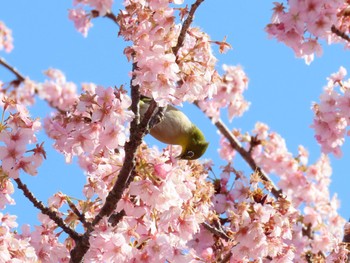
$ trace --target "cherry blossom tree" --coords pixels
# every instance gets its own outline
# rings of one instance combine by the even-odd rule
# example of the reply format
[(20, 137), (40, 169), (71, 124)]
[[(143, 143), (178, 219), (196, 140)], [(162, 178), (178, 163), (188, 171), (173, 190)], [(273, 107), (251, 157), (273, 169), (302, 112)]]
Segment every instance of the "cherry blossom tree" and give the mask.
[[(8, 213), (0, 213), (0, 262), (7, 262), (302, 262), (346, 262), (348, 258), (348, 243), (350, 239), (350, 226), (338, 213), (338, 200), (328, 192), (332, 172), (328, 154), (340, 155), (350, 121), (350, 81), (345, 79), (347, 70), (343, 67), (330, 76), (318, 103), (313, 104), (315, 137), (324, 152), (315, 163), (308, 163), (308, 151), (300, 145), (297, 154), (290, 153), (282, 136), (270, 130), (267, 124), (257, 122), (252, 131), (230, 130), (222, 119), (226, 118), (230, 121), (248, 110), (250, 104), (243, 95), (248, 86), (248, 77), (240, 66), (220, 65), (211, 48), (216, 45), (222, 53), (231, 47), (225, 40), (212, 40), (208, 34), (192, 23), (204, 0), (185, 1), (181, 0), (123, 0), (123, 10), (113, 13), (113, 0), (75, 0), (68, 14), (76, 29), (88, 39), (89, 30), (97, 19), (115, 24), (119, 34), (128, 44), (123, 53), (131, 64), (129, 88), (117, 83), (115, 87), (105, 87), (92, 83), (76, 84), (68, 81), (60, 70), (51, 68), (45, 71), (46, 81), (40, 82), (25, 76), (2, 58), (0, 64), (13, 74), (13, 79), (0, 81), (2, 117), (0, 128), (0, 187), (0, 204), (1, 210), (14, 203), (13, 194), (15, 186), (38, 209), (40, 224), (33, 229), (24, 224), (18, 232), (16, 216)], [(328, 44), (341, 43), (349, 49), (350, 2), (342, 0), (294, 0), (274, 3), (271, 23), (266, 26), (267, 34), (288, 46), (308, 64), (322, 54), (322, 40)], [(143, 139), (153, 126), (162, 121), (165, 105), (181, 106), (184, 102), (194, 103), (207, 116), (218, 129), (220, 136), (220, 156), (226, 163), (217, 176), (213, 175), (212, 162), (208, 160), (178, 160), (173, 157), (180, 150), (177, 146), (160, 150), (144, 144)], [(42, 130), (54, 141), (53, 148), (65, 157), (66, 163), (76, 159), (86, 176), (86, 182), (82, 189), (85, 198), (74, 199), (61, 192), (55, 193), (47, 202), (39, 201), (20, 177), (36, 174), (46, 157), (46, 149), (51, 146), (38, 139), (38, 132)], [(39, 100), (46, 101), (54, 113), (41, 120), (30, 117), (30, 107)], [(4, 22), (0, 22), (0, 50), (10, 53), (13, 47), (12, 33)], [(139, 113), (139, 103), (142, 94), (153, 99), (146, 113), (141, 117)], [(248, 173), (242, 172), (233, 161), (239, 154), (252, 170)], [(221, 109), (227, 109), (228, 117), (222, 116)], [(269, 174), (277, 175), (277, 179), (272, 181)]]

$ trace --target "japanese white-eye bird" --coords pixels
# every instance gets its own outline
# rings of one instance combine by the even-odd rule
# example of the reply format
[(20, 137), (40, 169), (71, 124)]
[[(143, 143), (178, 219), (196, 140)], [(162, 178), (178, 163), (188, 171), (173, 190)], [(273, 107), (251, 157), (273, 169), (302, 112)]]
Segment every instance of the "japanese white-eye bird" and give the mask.
[[(150, 130), (150, 134), (155, 138), (160, 141), (167, 144), (174, 145), (180, 145), (182, 148), (181, 154), (177, 158), (189, 160), (199, 159), (205, 152), (209, 144), (206, 140), (202, 132), (196, 125), (192, 123), (189, 119), (183, 112), (176, 108), (168, 104), (164, 112), (164, 116), (161, 121), (157, 124)], [(147, 97), (142, 96), (140, 103), (140, 111), (141, 119), (147, 110), (151, 99)]]

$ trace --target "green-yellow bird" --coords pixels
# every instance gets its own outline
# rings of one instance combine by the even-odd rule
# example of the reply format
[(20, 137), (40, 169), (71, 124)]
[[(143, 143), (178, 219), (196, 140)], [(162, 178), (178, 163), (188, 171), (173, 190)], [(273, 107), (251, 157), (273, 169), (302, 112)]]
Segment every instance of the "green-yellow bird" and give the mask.
[[(160, 141), (167, 144), (176, 145), (180, 145), (182, 148), (181, 154), (177, 158), (189, 160), (199, 159), (205, 152), (209, 144), (206, 140), (202, 132), (196, 125), (192, 123), (189, 119), (183, 112), (172, 106), (168, 105), (165, 110), (163, 119), (156, 125), (150, 130), (150, 134), (155, 138)], [(143, 116), (147, 110), (150, 102), (150, 99), (146, 97), (142, 97), (140, 101), (140, 115)]]

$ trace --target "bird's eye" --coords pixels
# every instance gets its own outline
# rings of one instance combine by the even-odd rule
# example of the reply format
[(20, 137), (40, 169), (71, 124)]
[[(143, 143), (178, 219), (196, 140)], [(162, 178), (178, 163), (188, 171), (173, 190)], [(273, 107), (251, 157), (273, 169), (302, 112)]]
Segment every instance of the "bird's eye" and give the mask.
[(189, 151), (186, 153), (187, 157), (192, 158), (194, 156), (194, 152), (193, 151)]

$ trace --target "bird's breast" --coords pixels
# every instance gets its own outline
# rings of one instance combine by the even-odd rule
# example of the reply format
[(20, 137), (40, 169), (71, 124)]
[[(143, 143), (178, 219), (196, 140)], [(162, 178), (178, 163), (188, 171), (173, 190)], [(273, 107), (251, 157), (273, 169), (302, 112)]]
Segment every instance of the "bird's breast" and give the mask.
[[(172, 106), (168, 105), (163, 118), (160, 123), (156, 125), (151, 129), (150, 134), (158, 140), (164, 143), (169, 144), (181, 145), (182, 146), (186, 145), (193, 124), (191, 122), (184, 113)], [(148, 107), (147, 103), (140, 106), (140, 113), (142, 117), (146, 111)]]

